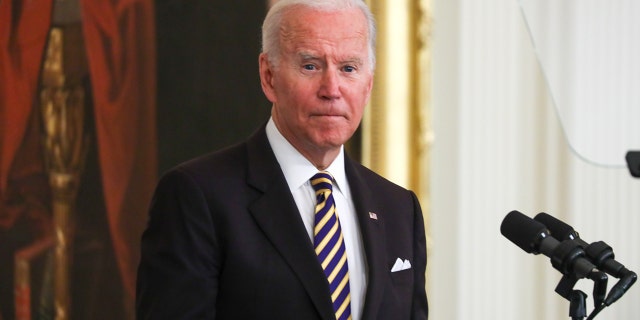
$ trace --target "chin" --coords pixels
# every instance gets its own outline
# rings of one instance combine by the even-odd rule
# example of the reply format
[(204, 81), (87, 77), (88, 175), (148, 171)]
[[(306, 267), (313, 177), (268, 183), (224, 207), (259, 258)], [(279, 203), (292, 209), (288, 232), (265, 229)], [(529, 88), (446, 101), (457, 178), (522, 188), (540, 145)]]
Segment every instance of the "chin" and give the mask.
[(313, 133), (308, 137), (312, 138), (309, 140), (315, 145), (321, 148), (331, 149), (334, 148), (339, 147), (345, 143), (352, 135), (355, 131), (344, 132), (348, 130), (318, 130)]
[(320, 147), (321, 148), (329, 150), (341, 147), (344, 143), (346, 143), (347, 139), (326, 139), (326, 137), (323, 138), (315, 140), (315, 145)]

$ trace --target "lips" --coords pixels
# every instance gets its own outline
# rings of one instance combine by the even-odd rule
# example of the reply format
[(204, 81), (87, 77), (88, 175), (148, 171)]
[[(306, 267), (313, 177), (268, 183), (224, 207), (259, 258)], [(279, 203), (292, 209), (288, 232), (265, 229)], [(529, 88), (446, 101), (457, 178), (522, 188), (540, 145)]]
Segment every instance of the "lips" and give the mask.
[(311, 117), (312, 121), (314, 119), (317, 121), (328, 122), (332, 122), (343, 121), (347, 119), (347, 117), (343, 115), (324, 114), (320, 114), (318, 115), (312, 115)]
[(347, 115), (343, 113), (339, 112), (338, 113), (327, 110), (328, 111), (320, 112), (311, 112), (311, 117), (342, 117), (347, 118)]

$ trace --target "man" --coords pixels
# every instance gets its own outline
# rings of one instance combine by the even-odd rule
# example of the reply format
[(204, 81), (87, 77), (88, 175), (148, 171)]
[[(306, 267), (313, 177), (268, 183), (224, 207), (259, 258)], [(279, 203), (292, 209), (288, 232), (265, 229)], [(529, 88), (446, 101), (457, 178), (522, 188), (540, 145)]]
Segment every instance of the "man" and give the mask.
[(351, 160), (344, 154), (343, 146), (359, 125), (373, 84), (375, 27), (369, 10), (361, 0), (280, 0), (270, 10), (263, 25), (263, 52), (259, 58), (261, 83), (265, 95), (273, 104), (270, 121), (244, 143), (190, 161), (165, 174), (159, 183), (151, 205), (149, 225), (142, 238), (142, 258), (138, 275), (137, 317), (141, 319), (417, 319), (426, 319), (428, 310), (425, 289), (426, 249), (422, 214), (417, 198), (412, 192), (395, 185)]

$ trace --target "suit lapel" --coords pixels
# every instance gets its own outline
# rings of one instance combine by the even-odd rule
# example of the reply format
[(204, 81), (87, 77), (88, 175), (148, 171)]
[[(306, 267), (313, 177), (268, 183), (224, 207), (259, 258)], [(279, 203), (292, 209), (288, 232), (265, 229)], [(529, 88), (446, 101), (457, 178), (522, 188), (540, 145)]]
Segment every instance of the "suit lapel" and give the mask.
[[(371, 319), (375, 318), (381, 303), (382, 295), (384, 291), (384, 279), (387, 273), (387, 264), (385, 258), (385, 244), (386, 240), (384, 230), (384, 217), (380, 212), (376, 212), (375, 197), (368, 185), (361, 175), (358, 166), (347, 157), (345, 157), (345, 169), (349, 184), (364, 245), (368, 269), (368, 278), (367, 291), (363, 310), (362, 319)], [(371, 213), (375, 214), (376, 219), (372, 218)]]
[(330, 319), (334, 316), (330, 298), (330, 294), (326, 279), (317, 259), (316, 255), (288, 186), (276, 159), (271, 149), (263, 126), (247, 143), (248, 149), (248, 183), (264, 194), (250, 205), (249, 209), (255, 220), (270, 241), (297, 275), (323, 319)]

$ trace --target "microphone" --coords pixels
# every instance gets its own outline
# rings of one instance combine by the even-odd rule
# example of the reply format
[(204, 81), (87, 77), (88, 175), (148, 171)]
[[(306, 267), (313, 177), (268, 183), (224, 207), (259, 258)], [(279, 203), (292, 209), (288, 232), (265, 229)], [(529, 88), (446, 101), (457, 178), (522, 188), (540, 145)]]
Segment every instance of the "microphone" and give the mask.
[(632, 271), (627, 270), (622, 264), (613, 259), (615, 256), (611, 247), (602, 241), (595, 242), (590, 244), (580, 238), (579, 233), (566, 223), (546, 213), (542, 212), (533, 218), (547, 227), (551, 234), (561, 240), (574, 240), (584, 249), (586, 254), (591, 261), (600, 269), (617, 278), (623, 277)]
[(562, 240), (570, 240), (574, 241), (583, 248), (587, 257), (601, 270), (617, 278), (621, 279), (612, 288), (610, 293), (604, 303), (609, 305), (619, 299), (633, 284), (636, 280), (637, 276), (634, 272), (627, 269), (620, 263), (614, 259), (615, 257), (612, 248), (602, 241), (595, 242), (590, 244), (580, 238), (579, 233), (566, 223), (546, 213), (542, 212), (535, 216), (534, 219), (546, 226), (551, 234)]
[(504, 219), (500, 228), (502, 235), (525, 251), (536, 255), (541, 253), (550, 258), (552, 266), (565, 275), (573, 275), (577, 278), (584, 278), (592, 272), (600, 272), (594, 264), (585, 258), (585, 252), (579, 244), (573, 241), (559, 241), (553, 237), (545, 225), (513, 209)]

